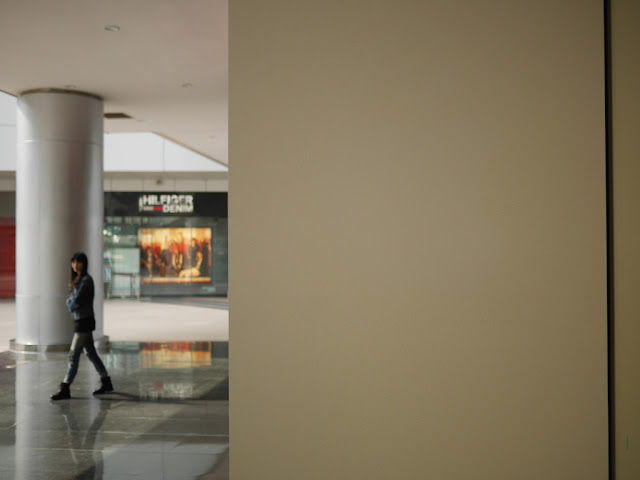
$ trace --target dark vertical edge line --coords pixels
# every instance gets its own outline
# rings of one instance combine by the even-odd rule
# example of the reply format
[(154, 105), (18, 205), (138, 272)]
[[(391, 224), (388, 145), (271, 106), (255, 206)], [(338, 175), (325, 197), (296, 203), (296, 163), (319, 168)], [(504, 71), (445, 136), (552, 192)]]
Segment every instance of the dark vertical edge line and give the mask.
[(607, 334), (608, 368), (608, 417), (609, 479), (614, 480), (615, 476), (616, 431), (615, 426), (615, 339), (614, 266), (614, 217), (613, 206), (614, 202), (613, 181), (613, 145), (612, 140), (613, 136), (612, 125), (612, 90), (611, 9), (611, 0), (604, 0), (604, 44), (605, 74), (605, 138), (606, 152), (605, 156), (606, 170), (606, 213), (607, 235)]

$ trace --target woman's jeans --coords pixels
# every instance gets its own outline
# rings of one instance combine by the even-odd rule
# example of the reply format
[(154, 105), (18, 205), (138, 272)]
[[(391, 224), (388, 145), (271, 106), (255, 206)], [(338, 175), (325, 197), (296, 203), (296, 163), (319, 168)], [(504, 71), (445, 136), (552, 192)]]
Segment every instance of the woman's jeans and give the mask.
[(76, 332), (74, 334), (69, 355), (69, 361), (68, 370), (63, 382), (68, 384), (72, 383), (77, 373), (81, 352), (84, 349), (87, 356), (102, 379), (103, 378), (107, 377), (108, 373), (95, 348), (93, 340), (92, 332)]

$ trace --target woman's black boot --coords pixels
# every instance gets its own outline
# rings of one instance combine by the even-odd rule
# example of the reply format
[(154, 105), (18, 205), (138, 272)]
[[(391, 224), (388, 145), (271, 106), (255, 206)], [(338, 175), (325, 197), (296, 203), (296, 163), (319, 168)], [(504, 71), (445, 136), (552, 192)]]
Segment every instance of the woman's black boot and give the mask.
[(51, 395), (51, 400), (56, 400), (67, 399), (71, 398), (70, 391), (70, 385), (67, 383), (61, 383), (60, 386), (60, 391), (55, 394)]
[(101, 387), (93, 392), (93, 395), (100, 395), (113, 391), (113, 386), (110, 377), (104, 377), (102, 378), (101, 379)]

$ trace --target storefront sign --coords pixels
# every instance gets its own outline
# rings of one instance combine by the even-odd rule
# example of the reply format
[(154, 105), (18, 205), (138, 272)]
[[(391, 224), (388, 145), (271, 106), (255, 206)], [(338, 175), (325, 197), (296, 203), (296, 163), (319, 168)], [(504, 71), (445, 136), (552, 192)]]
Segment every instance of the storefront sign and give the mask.
[(141, 194), (138, 199), (138, 212), (150, 212), (162, 214), (189, 214), (194, 212), (194, 199), (193, 195), (187, 194)]
[(212, 217), (227, 218), (228, 193), (224, 192), (180, 192), (160, 193), (138, 192), (105, 192), (105, 217), (115, 216), (132, 217)]

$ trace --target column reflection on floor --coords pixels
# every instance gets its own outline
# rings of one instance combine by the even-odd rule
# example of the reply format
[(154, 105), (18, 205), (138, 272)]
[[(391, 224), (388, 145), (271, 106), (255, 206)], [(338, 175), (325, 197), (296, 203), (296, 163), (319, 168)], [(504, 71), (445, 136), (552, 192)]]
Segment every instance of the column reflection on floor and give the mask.
[[(113, 343), (111, 352), (102, 356), (114, 382), (115, 392), (98, 398), (91, 395), (98, 382), (97, 375), (86, 358), (82, 358), (78, 375), (71, 389), (72, 399), (50, 402), (49, 396), (56, 388), (65, 371), (67, 356), (61, 353), (42, 355), (11, 354), (12, 365), (4, 366), (15, 372), (15, 422), (13, 426), (3, 425), (2, 450), (10, 448), (10, 428), (15, 430), (13, 463), (3, 454), (4, 460), (0, 460), (0, 477), (32, 480), (40, 478), (99, 479), (144, 478), (173, 479), (228, 479), (228, 344), (207, 342), (146, 343)], [(10, 388), (11, 375), (5, 374), (0, 379), (2, 389)]]

